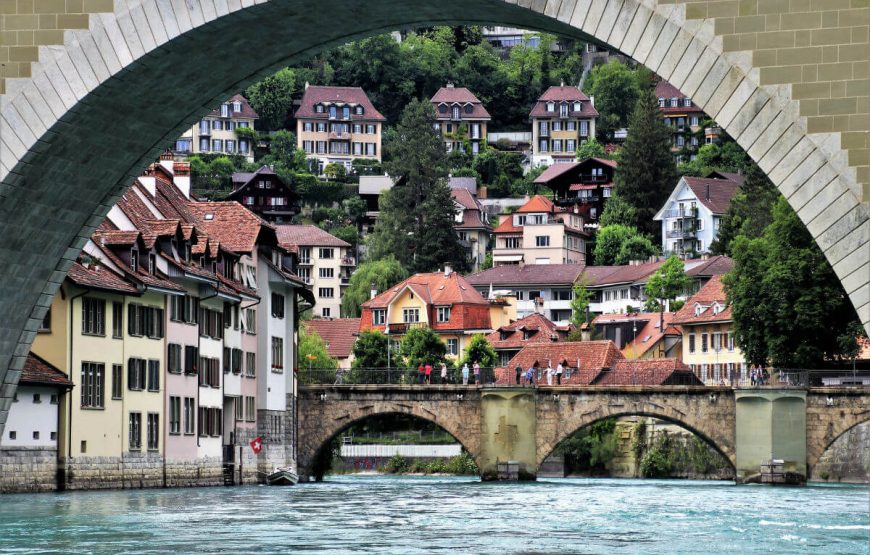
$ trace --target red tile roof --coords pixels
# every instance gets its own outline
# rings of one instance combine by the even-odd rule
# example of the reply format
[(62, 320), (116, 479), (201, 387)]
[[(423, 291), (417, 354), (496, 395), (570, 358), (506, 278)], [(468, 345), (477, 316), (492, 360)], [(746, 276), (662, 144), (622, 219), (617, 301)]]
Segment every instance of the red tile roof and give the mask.
[(503, 377), (499, 374), (504, 374), (509, 384), (515, 380), (515, 366), (521, 366), (524, 371), (531, 367), (546, 368), (549, 363), (554, 368), (561, 362), (565, 362), (567, 367), (573, 369), (570, 378), (563, 377), (562, 383), (573, 385), (591, 385), (603, 368), (611, 368), (617, 360), (623, 359), (622, 355), (612, 341), (586, 341), (582, 342), (562, 342), (527, 346), (522, 348), (518, 354), (511, 359), (502, 373), (497, 373), (497, 379), (500, 383)]
[(522, 227), (513, 224), (513, 217), (509, 214), (493, 231), (493, 233), (500, 233), (504, 234), (511, 233), (522, 233)]
[[(227, 101), (230, 105), (230, 118), (244, 118), (257, 119), (260, 118), (250, 105), (246, 98), (240, 94), (236, 94)], [(237, 101), (241, 102), (241, 112), (233, 112), (232, 102)], [(209, 117), (221, 117), (220, 107), (219, 107), (209, 113)]]
[(739, 173), (719, 171), (715, 171), (706, 177), (713, 178), (720, 178), (729, 180), (737, 183), (742, 186), (745, 181), (745, 175)]
[[(530, 117), (551, 117), (558, 118), (560, 113), (557, 105), (555, 112), (547, 112), (546, 105), (548, 101), (568, 101), (571, 105), (569, 111), (569, 117), (579, 117), (588, 118), (595, 117), (599, 115), (597, 111), (592, 105), (591, 99), (575, 86), (551, 86), (540, 96), (530, 112)], [(582, 104), (581, 111), (577, 112), (573, 110), (573, 101), (580, 101)]]
[[(683, 105), (686, 95), (680, 91), (674, 86), (665, 80), (661, 80), (657, 83), (654, 94), (658, 98), (662, 98), (666, 99), (666, 105), (662, 109), (660, 106), (660, 111), (665, 114), (679, 113), (683, 114), (703, 112), (693, 101), (691, 106), (687, 107)], [(670, 100), (675, 97), (679, 99), (680, 107), (670, 107)]]
[(73, 382), (61, 371), (43, 359), (31, 352), (27, 356), (19, 381), (20, 384), (37, 385), (46, 385), (63, 387), (68, 389), (73, 387)]
[(721, 276), (713, 276), (697, 293), (688, 299), (683, 307), (677, 312), (672, 321), (673, 324), (688, 325), (700, 324), (712, 322), (727, 322), (732, 320), (732, 308), (727, 302), (724, 286), (721, 281)]
[(471, 275), (467, 278), (469, 283), (476, 286), (487, 286), (494, 284), (501, 286), (523, 286), (550, 285), (570, 287), (584, 271), (587, 267), (580, 264), (554, 264), (550, 265), (503, 265), (488, 269)]
[(98, 263), (90, 264), (86, 267), (77, 261), (71, 267), (67, 276), (73, 283), (81, 287), (92, 289), (131, 294), (138, 294), (139, 291), (136, 286), (125, 279), (104, 265)]
[(699, 201), (709, 209), (713, 214), (722, 214), (726, 213), (731, 200), (738, 191), (740, 187), (738, 183), (724, 179), (715, 179), (692, 177), (687, 176), (682, 178), (692, 191)]
[(554, 210), (554, 203), (542, 195), (535, 195), (527, 202), (516, 211), (516, 213), (543, 213), (541, 212), (552, 213)]
[(451, 119), (450, 110), (445, 114), (440, 113), (437, 108), (438, 104), (471, 104), (474, 110), (470, 113), (466, 113), (464, 109), (461, 115), (462, 119), (466, 119), (489, 120), (491, 117), (478, 98), (468, 89), (464, 87), (456, 87), (449, 85), (450, 86), (440, 88), (431, 99), (432, 104), (436, 106), (436, 119), (443, 119), (447, 120)]
[(601, 372), (592, 385), (645, 385), (649, 386), (668, 385), (704, 385), (686, 365), (676, 358), (657, 358), (651, 359), (616, 360), (611, 369)]
[(706, 277), (710, 277), (718, 275), (723, 275), (731, 271), (733, 267), (733, 260), (726, 256), (722, 255), (710, 256), (707, 260), (695, 261), (697, 260), (687, 260), (684, 264), (686, 268), (685, 272), (688, 276), (701, 278)]
[(373, 106), (363, 89), (359, 87), (309, 86), (308, 85), (303, 95), (300, 106), (295, 115), (297, 119), (306, 118), (328, 119), (328, 109), (321, 113), (317, 113), (314, 108), (316, 104), (347, 104), (352, 106), (361, 105), (364, 111), (363, 115), (355, 115), (351, 109), (351, 121), (386, 121), (385, 117)]
[(469, 304), (484, 305), (489, 306), (488, 302), (471, 285), (467, 280), (456, 272), (452, 272), (447, 276), (442, 272), (416, 274), (395, 285), (379, 295), (363, 303), (363, 308), (385, 308), (408, 286), (428, 304), (434, 305)]
[(488, 222), (482, 219), (482, 214), (483, 210), (481, 205), (467, 189), (460, 188), (458, 189), (451, 189), (451, 196), (463, 209), (463, 222), (460, 224), (455, 224), (453, 228), (460, 229), (490, 229), (491, 227)]
[(664, 328), (660, 330), (660, 314), (656, 312), (651, 313), (609, 314), (601, 314), (592, 321), (597, 326), (626, 322), (637, 321), (638, 327), (633, 339), (625, 344), (622, 351), (625, 356), (641, 357), (652, 348), (666, 335), (676, 334), (676, 330), (670, 324), (675, 313), (669, 312), (664, 313)]
[(350, 244), (313, 225), (275, 225), (279, 245), (284, 248), (289, 250), (301, 246), (328, 247), (350, 247)]
[(658, 261), (632, 265), (587, 267), (586, 276), (590, 286), (604, 286), (629, 283), (640, 284), (645, 283), (647, 278), (658, 270), (663, 265), (664, 261)]
[[(542, 315), (533, 313), (487, 335), (487, 341), (496, 349), (514, 349), (533, 344), (547, 344), (564, 340), (566, 331)], [(528, 339), (524, 339), (524, 331), (532, 332)], [(502, 333), (506, 334), (505, 339), (501, 339)]]
[(255, 249), (261, 234), (267, 229), (273, 229), (256, 215), (236, 201), (225, 201), (221, 202), (189, 202), (188, 207), (196, 220), (196, 225), (204, 230), (208, 235), (210, 239), (216, 239), (223, 246), (236, 253), (252, 253)]
[(313, 319), (303, 323), (309, 329), (314, 331), (323, 339), (326, 344), (329, 355), (335, 358), (348, 358), (352, 353), (352, 348), (357, 339), (356, 335), (360, 330), (360, 318), (343, 318), (339, 319)]
[(141, 233), (137, 230), (123, 231), (125, 230), (97, 230), (94, 234), (94, 238), (101, 244), (109, 246), (131, 246), (137, 244)]

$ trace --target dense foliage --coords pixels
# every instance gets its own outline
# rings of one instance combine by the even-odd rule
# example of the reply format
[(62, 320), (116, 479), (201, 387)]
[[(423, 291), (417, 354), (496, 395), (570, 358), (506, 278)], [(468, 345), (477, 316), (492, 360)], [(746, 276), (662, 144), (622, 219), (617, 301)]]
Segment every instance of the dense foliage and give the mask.
[(658, 253), (658, 247), (646, 236), (639, 232), (636, 228), (620, 224), (612, 224), (599, 229), (595, 244), (594, 257), (596, 265), (623, 265), (635, 260), (645, 260)]
[(392, 286), (408, 277), (408, 272), (394, 256), (387, 256), (378, 260), (361, 263), (352, 274), (348, 285), (342, 295), (342, 313), (344, 317), (358, 317), (361, 313), (361, 305), (370, 298), (372, 286), (380, 293), (385, 291)]
[(400, 352), (407, 367), (416, 367), (420, 364), (431, 364), (434, 366), (438, 363), (445, 360), (446, 350), (446, 344), (429, 327), (421, 327), (411, 329), (403, 336), (400, 347)]
[(631, 113), (640, 95), (649, 85), (649, 72), (642, 68), (634, 69), (616, 60), (612, 60), (608, 63), (595, 66), (590, 72), (583, 85), (584, 91), (589, 97), (594, 97), (595, 107), (599, 113), (599, 117), (596, 123), (596, 133), (601, 140), (605, 142), (612, 141), (615, 130), (629, 126), (628, 117)]
[(610, 418), (597, 421), (590, 425), (580, 429), (558, 445), (554, 453), (565, 457), (566, 469), (570, 472), (592, 472), (598, 474), (606, 474), (607, 470), (606, 466), (612, 459), (617, 447), (616, 418)]
[(334, 373), (320, 372), (313, 373), (309, 376), (306, 370), (329, 370), (338, 368), (338, 361), (329, 355), (326, 344), (319, 334), (303, 325), (299, 328), (298, 349), (298, 363), (300, 367), (300, 382), (305, 383), (310, 383), (314, 380), (324, 381), (328, 383), (334, 382)]
[(354, 344), (352, 351), (354, 360), (352, 364), (353, 368), (384, 368), (388, 367), (388, 337), (382, 332), (375, 330), (366, 330), (361, 332)]
[(770, 223), (773, 207), (779, 197), (780, 193), (766, 175), (756, 165), (752, 164), (747, 169), (744, 184), (732, 199), (727, 212), (721, 220), (716, 239), (712, 243), (710, 247), (714, 254), (732, 255), (732, 242), (738, 236), (744, 236), (750, 238), (760, 237), (766, 227)]
[(475, 334), (470, 340), (464, 351), (461, 364), (468, 364), (470, 368), (476, 362), (482, 367), (486, 368), (495, 366), (498, 359), (495, 351), (491, 344), (487, 341), (486, 336), (482, 334)]
[(683, 261), (678, 256), (670, 256), (657, 271), (650, 276), (645, 287), (645, 293), (647, 297), (658, 301), (659, 311), (663, 314), (666, 301), (673, 301), (679, 296), (687, 293), (692, 283), (691, 279), (685, 274)]

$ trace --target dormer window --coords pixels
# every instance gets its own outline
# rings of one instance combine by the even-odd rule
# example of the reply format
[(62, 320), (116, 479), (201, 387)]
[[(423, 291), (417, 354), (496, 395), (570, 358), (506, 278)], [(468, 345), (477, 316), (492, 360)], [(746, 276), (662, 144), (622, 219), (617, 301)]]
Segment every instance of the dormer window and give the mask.
[(574, 102), (573, 107), (573, 111), (577, 112), (581, 112), (582, 110), (582, 103), (580, 102)]
[(211, 269), (212, 273), (217, 273), (217, 261), (214, 261), (214, 259), (211, 263)]
[(564, 102), (560, 104), (560, 117), (567, 117), (568, 115), (568, 104)]
[(320, 104), (316, 104), (315, 107), (315, 112), (318, 113), (323, 113), (324, 111), (324, 107)]
[(714, 303), (712, 307), (712, 312), (714, 315), (718, 315), (722, 310), (721, 304), (720, 306), (719, 303)]
[(659, 97), (658, 101), (660, 109), (666, 107), (666, 99), (663, 97)]
[(154, 275), (156, 270), (156, 255), (152, 253), (148, 253), (148, 272), (150, 275)]
[(457, 105), (452, 108), (452, 119), (455, 120), (459, 120), (460, 118), (460, 109)]
[(346, 106), (342, 108), (342, 118), (346, 120), (346, 119), (350, 119), (350, 106)]
[(190, 262), (190, 258), (191, 252), (190, 243), (186, 240), (183, 246), (183, 251), (182, 256), (186, 262)]
[(694, 314), (695, 316), (699, 316), (703, 313), (704, 309), (703, 305), (697, 304), (695, 306)]
[(134, 250), (131, 251), (130, 266), (133, 272), (139, 271), (138, 270), (138, 251)]
[(444, 104), (440, 104), (442, 105), (439, 105), (439, 113), (443, 114), (447, 114), (448, 112), (448, 106)]
[(685, 97), (684, 100), (684, 106), (686, 107), (690, 107), (692, 106), (692, 102), (690, 98), (689, 97)]
[(552, 102), (548, 102), (546, 106), (547, 113), (548, 112), (554, 112), (555, 110), (555, 104)]
[(355, 109), (355, 114), (358, 115), (363, 115), (364, 111), (363, 107), (361, 106), (356, 106)]
[(673, 107), (679, 107), (679, 99), (676, 97), (672, 97), (671, 99), (670, 106)]
[(225, 103), (221, 105), (221, 117), (229, 117), (229, 104)]
[(505, 331), (500, 331), (500, 335), (499, 336), (501, 341), (503, 341), (507, 339), (509, 335), (509, 332)]
[(329, 119), (336, 119), (337, 117), (337, 107), (335, 106), (330, 106), (329, 109)]
[(468, 114), (472, 114), (474, 110), (474, 106), (471, 104), (467, 104), (464, 108), (465, 113)]

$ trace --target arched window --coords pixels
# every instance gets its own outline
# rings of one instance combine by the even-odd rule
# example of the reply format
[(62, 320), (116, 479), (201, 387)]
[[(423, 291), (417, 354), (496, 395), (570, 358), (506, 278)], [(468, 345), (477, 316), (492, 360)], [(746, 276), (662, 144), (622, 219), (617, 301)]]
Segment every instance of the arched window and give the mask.
[(470, 114), (473, 113), (474, 109), (474, 106), (471, 104), (467, 104), (464, 108), (464, 110), (466, 114)]
[(442, 105), (439, 105), (439, 113), (444, 114), (446, 114), (448, 111), (448, 106), (444, 104), (440, 104)]

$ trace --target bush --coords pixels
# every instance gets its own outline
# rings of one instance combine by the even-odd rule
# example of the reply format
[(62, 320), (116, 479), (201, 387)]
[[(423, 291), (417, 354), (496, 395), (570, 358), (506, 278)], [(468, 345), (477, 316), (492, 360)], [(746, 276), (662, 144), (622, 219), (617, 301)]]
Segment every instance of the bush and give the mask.
[(665, 451), (658, 446), (650, 449), (643, 455), (640, 464), (640, 471), (642, 476), (646, 478), (666, 477), (669, 473), (671, 469), (671, 463)]
[(391, 474), (399, 474), (408, 472), (410, 470), (410, 466), (407, 460), (399, 454), (397, 453), (392, 457), (390, 458), (384, 467), (384, 471)]

